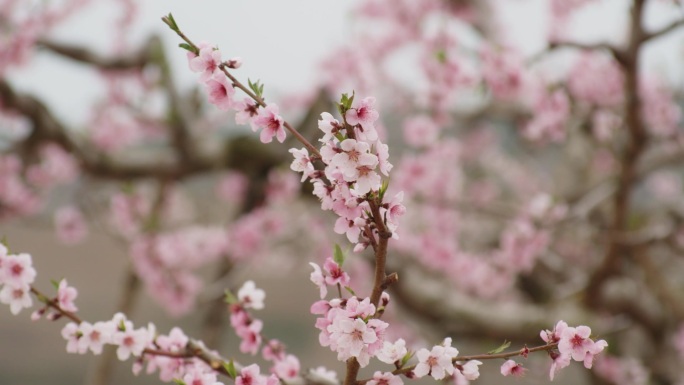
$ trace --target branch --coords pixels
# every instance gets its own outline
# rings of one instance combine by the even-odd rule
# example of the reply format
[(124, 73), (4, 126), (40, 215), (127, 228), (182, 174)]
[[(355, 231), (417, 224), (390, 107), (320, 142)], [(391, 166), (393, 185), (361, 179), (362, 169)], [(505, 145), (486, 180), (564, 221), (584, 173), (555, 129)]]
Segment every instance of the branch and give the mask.
[(535, 60), (546, 53), (551, 52), (557, 49), (566, 48), (571, 48), (583, 50), (608, 51), (616, 60), (618, 62), (624, 65), (627, 59), (626, 54), (623, 50), (609, 43), (604, 42), (600, 43), (583, 43), (566, 41), (562, 42), (551, 42), (547, 50), (535, 56), (533, 60)]
[(42, 39), (36, 42), (37, 46), (53, 53), (78, 62), (94, 66), (104, 70), (118, 70), (141, 69), (151, 62), (153, 47), (157, 47), (161, 45), (158, 37), (151, 37), (139, 51), (125, 56), (105, 57), (99, 55), (85, 48), (73, 45)]
[(643, 36), (642, 21), (643, 11), (645, 0), (634, 0), (630, 20), (630, 37), (627, 52), (627, 60), (621, 63), (625, 74), (625, 121), (629, 137), (626, 147), (622, 154), (621, 165), (621, 170), (613, 203), (613, 219), (610, 230), (606, 255), (601, 265), (592, 275), (587, 286), (585, 300), (588, 305), (595, 307), (599, 306), (600, 300), (600, 288), (606, 279), (617, 273), (620, 267), (620, 259), (623, 255), (623, 246), (619, 234), (627, 230), (632, 187), (637, 178), (637, 169), (638, 163), (646, 147), (648, 136), (642, 120), (638, 88), (639, 56)]
[(645, 32), (640, 40), (642, 44), (665, 35), (684, 25), (684, 19), (680, 19), (673, 22), (667, 26), (659, 30), (651, 32)]
[[(557, 342), (530, 348), (525, 347), (515, 351), (505, 353), (493, 354), (484, 354), (464, 356), (458, 356), (452, 359), (452, 363), (476, 360), (503, 359), (536, 352), (545, 351), (549, 351), (557, 347), (558, 343)], [(412, 366), (405, 367), (392, 371), (392, 374), (398, 375), (401, 374), (407, 374), (415, 369), (416, 365), (410, 365)], [(365, 379), (357, 382), (357, 385), (363, 385), (373, 379)]]

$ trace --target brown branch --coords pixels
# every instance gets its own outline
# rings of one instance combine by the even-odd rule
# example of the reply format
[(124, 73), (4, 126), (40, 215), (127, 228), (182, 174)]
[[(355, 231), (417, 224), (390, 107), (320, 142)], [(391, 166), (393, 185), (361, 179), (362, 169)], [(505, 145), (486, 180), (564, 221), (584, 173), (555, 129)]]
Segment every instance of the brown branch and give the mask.
[(127, 70), (134, 69), (139, 70), (148, 65), (155, 65), (161, 70), (161, 83), (166, 91), (170, 108), (169, 114), (171, 138), (181, 163), (192, 162), (195, 156), (191, 137), (188, 129), (189, 125), (185, 108), (174, 82), (170, 67), (166, 58), (164, 47), (158, 36), (151, 36), (143, 47), (133, 54), (110, 57), (102, 57), (85, 48), (44, 40), (39, 40), (38, 45), (52, 52), (75, 61), (94, 66), (104, 70)]
[[(503, 359), (536, 352), (547, 351), (554, 349), (558, 346), (558, 343), (552, 343), (530, 348), (525, 347), (515, 351), (495, 354), (482, 354), (474, 355), (458, 356), (452, 359), (452, 363), (477, 360)], [(392, 374), (398, 375), (403, 374), (407, 374), (415, 369), (416, 365), (410, 365), (412, 366), (405, 367), (392, 371)], [(372, 379), (371, 378), (357, 381), (357, 385), (363, 385)]]
[[(262, 98), (255, 94), (248, 88), (238, 80), (233, 75), (229, 73), (224, 64), (222, 63), (219, 67), (226, 76), (230, 79), (234, 86), (240, 89), (256, 102), (260, 106), (265, 109), (266, 103)], [(319, 158), (322, 158), (320, 153), (316, 147), (314, 146), (295, 129), (285, 120), (283, 124), (288, 131), (314, 155)]]
[(624, 64), (627, 59), (626, 54), (623, 50), (609, 43), (582, 43), (576, 42), (564, 41), (562, 42), (551, 42), (546, 52), (550, 52), (562, 48), (572, 48), (582, 50), (607, 51), (615, 58), (617, 62)]
[(667, 34), (684, 25), (684, 19), (680, 19), (673, 22), (659, 30), (651, 32), (646, 32), (642, 35), (641, 39), (641, 43), (645, 43), (651, 40), (658, 38)]
[(625, 123), (627, 127), (629, 138), (621, 159), (621, 172), (619, 176), (617, 188), (613, 203), (613, 217), (606, 255), (601, 265), (591, 276), (587, 285), (585, 299), (587, 304), (594, 307), (598, 306), (600, 302), (599, 291), (604, 281), (616, 273), (620, 268), (620, 260), (625, 249), (620, 241), (619, 234), (627, 230), (632, 187), (636, 180), (638, 163), (646, 147), (648, 136), (642, 121), (638, 85), (639, 63), (639, 54), (643, 36), (642, 19), (645, 0), (634, 0), (631, 13), (630, 24), (630, 38), (625, 61), (621, 62), (625, 76)]
[(118, 71), (122, 70), (139, 69), (150, 63), (153, 51), (152, 48), (157, 46), (161, 43), (157, 37), (151, 37), (141, 49), (134, 53), (125, 56), (121, 55), (112, 57), (103, 57), (85, 48), (73, 45), (42, 39), (36, 42), (37, 46), (53, 53), (81, 63), (91, 65), (103, 70), (111, 70)]

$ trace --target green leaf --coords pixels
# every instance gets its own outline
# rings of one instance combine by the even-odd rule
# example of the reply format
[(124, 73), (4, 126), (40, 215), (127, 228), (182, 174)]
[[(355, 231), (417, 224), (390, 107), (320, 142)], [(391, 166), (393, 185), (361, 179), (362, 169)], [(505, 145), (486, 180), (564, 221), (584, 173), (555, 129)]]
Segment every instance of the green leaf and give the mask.
[(487, 354), (496, 354), (500, 353), (506, 349), (511, 345), (511, 342), (509, 341), (504, 341), (504, 343), (495, 349), (488, 352)]
[(347, 94), (346, 93), (342, 94), (340, 101), (338, 105), (338, 109), (342, 115), (348, 110), (350, 109), (353, 103), (354, 98), (355, 94), (355, 91), (352, 91), (352, 93), (351, 97)]
[(356, 296), (356, 294), (352, 288), (348, 286), (346, 286), (344, 287), (346, 291), (347, 291), (354, 296)]
[(197, 55), (199, 54), (199, 50), (195, 47), (189, 44), (185, 43), (181, 43), (180, 42), (179, 47)]
[(59, 281), (57, 281), (53, 279), (50, 280), (50, 281), (55, 289), (57, 290), (59, 289), (59, 285), (61, 280)]
[(334, 260), (341, 268), (345, 260), (345, 256), (341, 248), (338, 244), (335, 244), (334, 251)]
[(224, 302), (226, 302), (228, 304), (233, 304), (238, 303), (238, 300), (232, 292), (228, 289), (226, 289), (224, 293)]
[(177, 32), (179, 29), (175, 20), (172, 14), (170, 13), (166, 16), (162, 17), (162, 21), (169, 26), (172, 30)]
[(382, 184), (379, 193), (379, 195), (381, 202), (384, 198), (384, 196), (389, 186), (389, 179), (384, 179), (382, 182)]
[(437, 61), (441, 63), (445, 63), (447, 60), (447, 58), (446, 51), (442, 50), (440, 50), (436, 52), (436, 57)]
[(401, 360), (401, 367), (405, 366), (408, 361), (413, 357), (414, 353), (410, 351), (408, 351)]
[(237, 377), (237, 373), (234, 364), (233, 360), (232, 359), (227, 363), (224, 362), (222, 365), (231, 379), (235, 379)]
[(252, 82), (249, 78), (248, 80), (248, 84), (249, 88), (260, 98), (264, 98), (261, 96), (263, 95), (264, 85), (259, 82), (261, 81), (257, 80), (256, 82)]
[(183, 380), (178, 378), (174, 378), (173, 381), (175, 384), (180, 385), (186, 385), (186, 384)]

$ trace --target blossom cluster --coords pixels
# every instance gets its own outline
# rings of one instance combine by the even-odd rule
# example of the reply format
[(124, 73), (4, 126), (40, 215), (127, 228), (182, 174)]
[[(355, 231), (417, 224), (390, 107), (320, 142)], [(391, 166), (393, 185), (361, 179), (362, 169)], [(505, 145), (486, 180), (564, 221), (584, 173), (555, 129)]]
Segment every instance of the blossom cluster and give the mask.
[(198, 47), (198, 53), (188, 52), (188, 61), (191, 70), (200, 74), (200, 80), (203, 84), (207, 93), (209, 102), (224, 111), (232, 109), (237, 112), (235, 118), (237, 124), (249, 124), (254, 131), (261, 130), (260, 139), (263, 143), (270, 143), (274, 136), (281, 143), (286, 139), (284, 120), (279, 114), (279, 107), (273, 103), (269, 103), (262, 108), (251, 98), (245, 98), (240, 101), (235, 99), (235, 87), (224, 72), (224, 67), (236, 69), (241, 66), (242, 60), (238, 57), (223, 61), (220, 50), (207, 43), (201, 43)]
[[(255, 356), (261, 347), (262, 357), (273, 364), (271, 370), (278, 378), (288, 381), (298, 378), (300, 371), (300, 362), (296, 356), (287, 354), (283, 343), (275, 339), (269, 339), (262, 348), (262, 343), (265, 339), (262, 333), (263, 322), (255, 318), (249, 313), (249, 309), (258, 310), (263, 309), (265, 295), (264, 291), (256, 287), (255, 283), (251, 280), (244, 283), (238, 291), (236, 300), (231, 298), (229, 309), (231, 314), (230, 319), (231, 325), (241, 340), (239, 347), (240, 351)], [(259, 367), (251, 364), (251, 369), (244, 368), (242, 375), (258, 378)], [(265, 385), (267, 379), (263, 378), (256, 383)], [(246, 385), (252, 382), (245, 382)]]
[(32, 306), (32, 301), (30, 293), (31, 285), (35, 279), (36, 275), (36, 271), (32, 263), (32, 259), (30, 255), (25, 253), (17, 254), (8, 254), (8, 248), (0, 243), (0, 285), (2, 288), (0, 291), (0, 302), (10, 306), (11, 313), (16, 315), (24, 308), (28, 308)]
[(454, 376), (457, 383), (467, 380), (476, 380), (479, 376), (479, 366), (483, 362), (476, 360), (470, 360), (466, 362), (452, 361), (457, 357), (459, 353), (457, 349), (451, 346), (452, 341), (451, 338), (446, 338), (441, 345), (434, 345), (431, 350), (424, 348), (417, 351), (416, 355), (419, 361), (412, 373), (417, 377), (422, 377), (428, 375), (432, 376), (436, 380), (444, 379), (447, 375)]
[[(356, 244), (354, 251), (364, 250), (371, 242), (371, 233), (367, 232), (373, 222), (369, 213), (373, 211), (368, 200), (376, 196), (385, 194), (381, 174), (387, 176), (393, 166), (389, 161), (388, 146), (379, 139), (375, 125), (379, 115), (374, 108), (375, 98), (367, 97), (357, 104), (342, 107), (343, 115), (341, 123), (331, 113), (323, 112), (317, 125), (324, 135), (319, 139), (322, 144), (320, 152), (320, 159), (326, 167), (322, 172), (314, 167), (315, 157), (309, 154), (306, 148), (289, 150), (295, 158), (291, 165), (291, 169), (302, 173), (302, 182), (309, 178), (313, 186), (313, 193), (320, 199), (322, 210), (332, 210), (338, 217), (334, 229), (337, 234), (345, 234), (350, 242)], [(400, 191), (388, 202), (384, 202), (379, 209), (379, 213), (392, 237), (397, 238), (398, 218), (406, 212), (402, 203), (403, 195)]]
[(553, 331), (545, 330), (540, 333), (541, 338), (548, 343), (558, 343), (557, 350), (549, 353), (553, 361), (550, 371), (550, 379), (553, 379), (556, 372), (562, 368), (567, 367), (570, 363), (571, 359), (576, 361), (583, 362), (584, 366), (589, 369), (592, 367), (593, 361), (595, 356), (604, 350), (608, 343), (604, 340), (595, 341), (590, 338), (591, 334), (591, 329), (587, 326), (569, 327), (565, 321), (559, 321), (556, 325)]
[[(376, 356), (384, 361), (391, 363), (401, 359), (403, 355), (401, 350), (385, 340), (385, 331), (389, 325), (385, 322), (374, 317), (377, 308), (371, 303), (369, 297), (361, 300), (354, 296), (347, 299), (332, 299), (331, 301), (321, 300), (314, 303), (311, 308), (311, 313), (322, 316), (316, 319), (316, 328), (320, 330), (319, 339), (320, 345), (328, 347), (337, 354), (339, 360), (344, 361), (352, 357), (356, 358), (360, 365), (364, 367), (368, 365), (371, 358)], [(403, 340), (399, 340), (395, 344), (404, 345)], [(384, 295), (384, 302), (388, 301), (388, 297)], [(402, 352), (406, 353), (405, 347)]]
[(174, 327), (168, 335), (157, 334), (155, 325), (151, 323), (146, 327), (135, 328), (132, 322), (121, 313), (117, 313), (111, 320), (92, 323), (83, 321), (78, 324), (70, 321), (62, 330), (62, 335), (67, 341), (67, 352), (84, 354), (89, 351), (96, 355), (102, 354), (103, 345), (112, 345), (117, 347), (116, 353), (118, 358), (123, 361), (128, 359), (132, 356), (136, 358), (133, 368), (134, 374), (139, 374), (145, 365), (148, 374), (158, 371), (161, 381), (200, 385), (223, 385), (218, 380), (216, 371), (204, 362), (198, 359), (186, 356), (184, 353), (190, 340), (180, 328)]

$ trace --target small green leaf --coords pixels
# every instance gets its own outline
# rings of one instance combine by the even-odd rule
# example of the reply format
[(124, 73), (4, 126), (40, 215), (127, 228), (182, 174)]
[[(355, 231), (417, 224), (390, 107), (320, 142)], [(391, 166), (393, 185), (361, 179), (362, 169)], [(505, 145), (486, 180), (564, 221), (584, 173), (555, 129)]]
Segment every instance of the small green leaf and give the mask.
[(381, 202), (384, 198), (384, 196), (389, 186), (389, 179), (386, 179), (382, 181), (382, 184), (379, 193), (379, 195)]
[(60, 281), (62, 280), (58, 281), (57, 281), (53, 279), (50, 280), (50, 281), (55, 289), (57, 290), (59, 289)]
[(237, 373), (234, 364), (233, 360), (232, 359), (227, 363), (224, 362), (222, 365), (231, 379), (235, 379), (237, 377)]
[(511, 345), (511, 342), (509, 341), (504, 341), (504, 343), (495, 349), (488, 352), (488, 354), (496, 354), (500, 353), (506, 349)]
[(447, 56), (446, 51), (442, 50), (440, 50), (436, 52), (436, 57), (437, 61), (441, 63), (445, 63), (447, 60)]
[(224, 302), (226, 302), (228, 304), (233, 304), (238, 303), (238, 300), (232, 292), (228, 289), (226, 289), (224, 293)]
[(401, 362), (400, 367), (401, 367), (405, 366), (408, 361), (413, 357), (414, 353), (410, 351), (408, 351), (403, 357), (401, 360)]
[(341, 248), (338, 244), (335, 244), (334, 251), (334, 260), (341, 268), (345, 260), (345, 256)]
[(353, 90), (352, 93), (351, 97), (347, 94), (346, 93), (342, 94), (340, 101), (338, 105), (338, 109), (343, 116), (345, 112), (351, 108), (354, 98), (355, 94)]
[(351, 294), (354, 296), (356, 296), (356, 294), (352, 288), (348, 286), (343, 287)]
[(126, 331), (125, 323), (123, 318), (122, 318), (119, 323), (118, 328), (119, 331)]
[(178, 378), (174, 378), (173, 381), (175, 384), (180, 385), (186, 385), (186, 384), (183, 380)]
[(195, 47), (189, 44), (185, 43), (181, 43), (180, 42), (179, 47), (196, 55), (200, 54), (199, 53), (199, 50)]
[(249, 88), (260, 98), (264, 98), (261, 96), (263, 95), (264, 85), (259, 82), (261, 81), (257, 80), (256, 82), (252, 82), (249, 78), (248, 80), (248, 84)]

